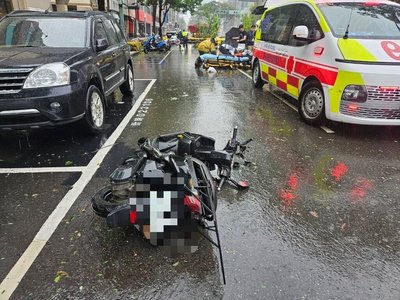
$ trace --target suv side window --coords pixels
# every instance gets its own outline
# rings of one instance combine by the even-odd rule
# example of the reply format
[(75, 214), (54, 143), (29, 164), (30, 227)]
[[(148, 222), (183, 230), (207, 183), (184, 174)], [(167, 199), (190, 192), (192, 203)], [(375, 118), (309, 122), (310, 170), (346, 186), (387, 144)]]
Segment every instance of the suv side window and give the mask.
[(126, 41), (125, 37), (120, 28), (116, 22), (116, 21), (113, 20), (112, 23), (113, 24), (115, 29), (120, 42), (126, 42)]
[(308, 38), (314, 39), (315, 41), (320, 39), (324, 37), (324, 34), (314, 13), (307, 5), (301, 4), (293, 5), (295, 9), (294, 10), (296, 13), (296, 17), (294, 21), (292, 30), (289, 41), (289, 45), (294, 46), (303, 46), (309, 43), (301, 42), (294, 39), (292, 33), (295, 27), (302, 25), (307, 26), (309, 33)]
[(261, 39), (265, 41), (270, 42), (281, 44), (288, 44), (289, 35), (292, 31), (293, 22), (295, 14), (294, 12), (293, 5), (289, 5), (291, 6), (282, 7), (274, 9), (266, 13), (264, 18), (261, 23)]
[(116, 32), (113, 25), (112, 25), (111, 21), (107, 19), (103, 19), (103, 22), (110, 45), (115, 45), (119, 43), (119, 40)]
[(107, 37), (107, 35), (102, 22), (100, 21), (96, 21), (95, 26), (95, 30), (94, 32), (95, 44), (98, 39), (104, 39), (108, 40)]

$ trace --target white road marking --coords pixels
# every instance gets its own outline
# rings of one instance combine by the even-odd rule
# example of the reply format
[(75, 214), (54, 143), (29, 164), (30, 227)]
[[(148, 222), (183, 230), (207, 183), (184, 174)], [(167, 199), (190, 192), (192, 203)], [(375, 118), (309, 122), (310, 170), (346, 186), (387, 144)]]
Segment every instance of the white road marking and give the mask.
[(145, 97), (157, 80), (153, 79), (146, 88), (135, 103), (132, 108), (124, 118), (103, 146), (96, 154), (82, 173), (79, 179), (64, 197), (42, 226), (28, 247), (0, 285), (0, 299), (9, 299), (12, 294), (18, 286), (24, 276), (56, 229), (71, 207), (89, 182), (112, 147), (140, 106)]
[(252, 80), (252, 77), (248, 74), (242, 70), (240, 69), (237, 70), (240, 72), (251, 80)]
[(321, 126), (319, 127), (327, 133), (330, 134), (334, 134), (335, 132), (331, 129), (325, 126)]
[[(268, 88), (268, 92), (272, 94), (275, 97), (291, 108), (297, 112), (299, 112), (298, 111), (297, 107), (289, 102), (285, 99), (283, 97), (279, 96), (270, 90)], [(325, 126), (321, 126), (319, 127), (327, 133), (330, 134), (334, 134), (335, 132), (329, 128)], [(243, 71), (239, 69), (237, 70), (247, 77), (252, 80), (252, 77)]]
[(73, 167), (41, 167), (19, 168), (0, 168), (0, 174), (14, 174), (33, 173), (61, 173), (78, 172), (82, 172), (84, 171), (86, 167), (84, 166), (75, 166)]
[(160, 64), (162, 64), (165, 59), (170, 55), (173, 50), (170, 50), (165, 56), (159, 63)]
[(268, 92), (270, 93), (275, 97), (291, 108), (295, 111), (298, 112), (298, 110), (296, 106), (292, 104), (282, 97), (278, 95), (271, 91)]

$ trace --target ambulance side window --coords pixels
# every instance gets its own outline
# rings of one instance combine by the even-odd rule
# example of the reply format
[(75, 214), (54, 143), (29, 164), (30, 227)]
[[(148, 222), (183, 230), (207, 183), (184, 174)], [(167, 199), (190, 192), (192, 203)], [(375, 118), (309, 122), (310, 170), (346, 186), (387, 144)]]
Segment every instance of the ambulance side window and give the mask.
[(279, 9), (276, 9), (269, 11), (265, 14), (264, 18), (261, 22), (260, 26), (261, 30), (261, 39), (264, 41), (269, 41), (271, 38), (271, 29), (272, 25), (278, 17), (278, 15)]
[(295, 9), (296, 18), (295, 18), (289, 40), (289, 45), (294, 46), (303, 46), (310, 43), (301, 42), (294, 39), (292, 33), (295, 27), (302, 25), (307, 26), (309, 33), (308, 37), (315, 41), (320, 39), (324, 37), (324, 34), (314, 13), (307, 5), (301, 4), (294, 5)]
[(262, 32), (261, 39), (265, 41), (270, 42), (281, 44), (287, 44), (288, 42), (289, 36), (292, 31), (292, 27), (295, 16), (293, 12), (293, 5), (289, 5), (271, 10), (271, 11), (266, 13), (265, 17), (261, 23), (261, 28)]

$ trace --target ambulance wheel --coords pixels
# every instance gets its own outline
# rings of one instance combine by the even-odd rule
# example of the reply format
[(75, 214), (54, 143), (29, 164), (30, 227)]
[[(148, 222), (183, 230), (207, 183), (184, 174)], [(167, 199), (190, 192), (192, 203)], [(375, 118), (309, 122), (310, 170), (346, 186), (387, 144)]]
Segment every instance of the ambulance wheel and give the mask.
[(310, 125), (319, 125), (325, 118), (325, 105), (324, 96), (323, 92), (322, 87), (319, 82), (315, 81), (311, 81), (306, 84), (303, 88), (300, 95), (298, 105), (298, 110), (301, 117), (303, 121)]
[(264, 84), (264, 82), (261, 77), (260, 66), (258, 60), (256, 60), (253, 65), (252, 75), (252, 79), (254, 87), (258, 88), (262, 88)]

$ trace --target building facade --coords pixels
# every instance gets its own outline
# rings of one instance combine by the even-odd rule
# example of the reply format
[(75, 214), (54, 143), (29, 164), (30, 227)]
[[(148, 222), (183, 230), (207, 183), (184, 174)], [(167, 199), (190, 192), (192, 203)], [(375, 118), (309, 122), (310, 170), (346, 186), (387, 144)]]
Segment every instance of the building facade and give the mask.
[[(124, 29), (127, 37), (133, 37), (146, 35), (156, 31), (156, 28), (153, 28), (153, 18), (149, 7), (139, 5), (139, 10), (128, 9), (126, 5), (132, 4), (133, 0), (107, 0), (105, 2), (107, 11), (109, 11), (119, 22), (120, 16), (120, 4), (123, 3)], [(63, 0), (57, 1), (60, 4), (56, 4), (55, 0), (0, 0), (0, 17), (14, 10), (45, 10), (49, 9), (53, 11), (76, 11), (97, 10), (98, 8), (97, 0)]]

